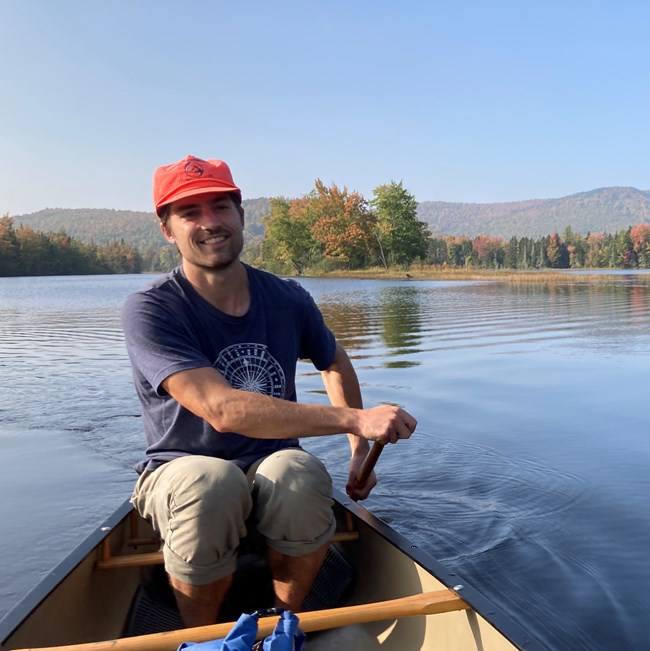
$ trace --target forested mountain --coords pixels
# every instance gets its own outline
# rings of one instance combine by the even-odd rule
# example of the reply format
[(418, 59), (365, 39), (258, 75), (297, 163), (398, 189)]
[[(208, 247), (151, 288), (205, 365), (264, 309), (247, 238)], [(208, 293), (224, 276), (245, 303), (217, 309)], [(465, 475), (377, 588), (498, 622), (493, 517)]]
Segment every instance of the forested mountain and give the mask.
[[(461, 235), (472, 237), (482, 234), (503, 237), (539, 237), (562, 231), (568, 226), (576, 233), (602, 232), (613, 233), (641, 223), (650, 223), (650, 192), (628, 187), (612, 187), (593, 190), (556, 199), (543, 199), (504, 203), (479, 204), (426, 201), (419, 203), (417, 210), (418, 218), (427, 224), (433, 235)], [(58, 232), (62, 230), (86, 243), (106, 243), (121, 239), (141, 248), (156, 248), (165, 244), (159, 229), (157, 219), (153, 213), (103, 209), (46, 209), (36, 213), (12, 216), (16, 225), (22, 225), (44, 232)], [(271, 212), (267, 197), (242, 201), (246, 212), (246, 236), (249, 245), (259, 242), (264, 234), (263, 218)]]
[[(421, 204), (399, 182), (377, 187), (370, 202), (362, 194), (317, 181), (311, 194), (296, 199), (262, 198), (244, 201), (247, 234), (243, 260), (276, 273), (319, 273), (343, 269), (410, 267), (412, 263), (442, 267), (533, 269), (595, 268), (650, 269), (650, 193), (630, 188), (608, 188), (557, 199), (481, 205), (425, 202)], [(0, 276), (105, 273), (137, 273), (141, 271), (168, 271), (179, 263), (177, 248), (163, 239), (154, 213), (126, 211), (124, 210), (45, 210), (29, 215), (0, 217)]]
[[(61, 231), (86, 243), (101, 244), (123, 240), (140, 248), (158, 248), (165, 245), (166, 241), (161, 233), (155, 213), (105, 209), (47, 209), (35, 213), (12, 216), (16, 226), (25, 226), (37, 231), (48, 233), (57, 233)], [(268, 200), (264, 198), (243, 200), (246, 217), (246, 234), (249, 242), (262, 238), (264, 233), (263, 218), (269, 211)]]
[(463, 235), (471, 237), (484, 234), (508, 239), (513, 236), (520, 237), (539, 237), (562, 231), (569, 225), (575, 233), (604, 232), (613, 233), (641, 223), (650, 223), (650, 191), (642, 191), (629, 187), (609, 187), (571, 195), (563, 198), (487, 204), (454, 203), (425, 201), (418, 205), (418, 218), (428, 224), (432, 233), (440, 235)]

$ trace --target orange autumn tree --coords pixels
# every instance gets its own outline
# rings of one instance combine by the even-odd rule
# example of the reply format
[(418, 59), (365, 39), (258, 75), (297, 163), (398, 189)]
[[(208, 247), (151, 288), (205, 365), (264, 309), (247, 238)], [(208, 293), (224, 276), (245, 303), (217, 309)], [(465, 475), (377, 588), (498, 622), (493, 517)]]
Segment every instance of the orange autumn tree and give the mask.
[(483, 234), (477, 236), (473, 242), (473, 247), (477, 260), (481, 266), (488, 267), (499, 268), (502, 264), (503, 251), (502, 250), (502, 239), (498, 237), (494, 237)]
[(350, 268), (361, 268), (371, 263), (376, 253), (374, 231), (376, 220), (363, 196), (357, 192), (349, 193), (346, 187), (340, 189), (335, 183), (328, 187), (318, 178), (315, 182), (315, 188), (308, 197), (308, 209), (312, 221), (312, 236), (321, 246), (323, 256), (329, 259), (338, 261)]
[(647, 268), (650, 267), (650, 225), (646, 223), (641, 223), (631, 228), (630, 235), (634, 250), (637, 255), (638, 263), (639, 267)]

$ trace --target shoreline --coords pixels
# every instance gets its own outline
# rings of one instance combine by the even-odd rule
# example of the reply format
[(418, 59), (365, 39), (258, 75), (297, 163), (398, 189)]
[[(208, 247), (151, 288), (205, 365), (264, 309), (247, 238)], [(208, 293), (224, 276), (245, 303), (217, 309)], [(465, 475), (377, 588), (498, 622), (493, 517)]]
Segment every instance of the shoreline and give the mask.
[(627, 275), (633, 275), (641, 279), (650, 280), (650, 270), (633, 270), (604, 268), (600, 269), (581, 269), (565, 270), (547, 269), (531, 270), (458, 268), (426, 267), (405, 269), (390, 269), (377, 268), (358, 270), (338, 270), (313, 274), (307, 273), (300, 277), (307, 278), (336, 278), (392, 280), (427, 280), (488, 281), (538, 283), (561, 282), (601, 282)]

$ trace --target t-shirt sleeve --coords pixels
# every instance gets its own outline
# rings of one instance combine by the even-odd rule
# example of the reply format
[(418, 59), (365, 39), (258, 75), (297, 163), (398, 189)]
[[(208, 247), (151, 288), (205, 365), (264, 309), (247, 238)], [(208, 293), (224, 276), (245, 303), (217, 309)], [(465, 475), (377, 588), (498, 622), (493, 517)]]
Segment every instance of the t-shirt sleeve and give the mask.
[(301, 309), (302, 321), (302, 331), (300, 355), (301, 359), (310, 359), (314, 365), (319, 371), (326, 370), (334, 361), (336, 346), (336, 340), (334, 335), (325, 323), (322, 313), (309, 293), (301, 287), (303, 305)]
[(122, 322), (127, 350), (135, 373), (147, 382), (158, 395), (167, 395), (161, 385), (164, 380), (175, 373), (195, 368), (209, 367), (212, 365), (206, 356), (200, 351), (191, 335), (191, 326), (179, 311), (173, 311), (171, 307), (144, 292), (129, 296), (122, 309)]

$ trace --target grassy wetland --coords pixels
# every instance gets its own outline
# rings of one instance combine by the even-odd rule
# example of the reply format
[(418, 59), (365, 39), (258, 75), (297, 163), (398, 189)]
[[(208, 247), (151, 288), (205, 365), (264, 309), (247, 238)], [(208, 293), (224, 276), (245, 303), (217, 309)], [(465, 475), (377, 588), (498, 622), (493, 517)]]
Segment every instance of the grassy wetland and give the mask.
[(313, 275), (335, 278), (357, 278), (395, 280), (497, 281), (510, 283), (543, 284), (555, 283), (559, 284), (576, 283), (605, 283), (611, 281), (613, 277), (626, 273), (634, 274), (638, 278), (650, 282), (650, 273), (647, 274), (633, 270), (617, 269), (587, 269), (582, 273), (574, 271), (561, 271), (549, 269), (533, 270), (463, 268), (423, 265), (406, 269), (394, 268), (387, 269), (379, 267), (357, 270), (337, 270)]

